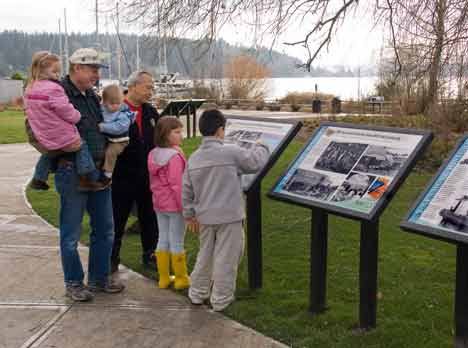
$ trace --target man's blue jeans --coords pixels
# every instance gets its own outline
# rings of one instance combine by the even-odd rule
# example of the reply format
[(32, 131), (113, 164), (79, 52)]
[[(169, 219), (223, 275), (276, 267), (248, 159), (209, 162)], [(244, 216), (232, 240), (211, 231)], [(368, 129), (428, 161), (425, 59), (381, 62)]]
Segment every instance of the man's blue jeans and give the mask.
[(91, 227), (88, 269), (88, 284), (105, 284), (110, 270), (110, 260), (114, 235), (114, 229), (111, 192), (109, 188), (101, 191), (93, 192), (81, 192), (77, 190), (79, 178), (72, 162), (59, 166), (55, 175), (55, 183), (56, 189), (60, 196), (60, 248), (65, 284), (69, 285), (82, 284), (84, 277), (83, 267), (77, 250), (81, 232), (81, 225), (85, 210), (89, 213)]

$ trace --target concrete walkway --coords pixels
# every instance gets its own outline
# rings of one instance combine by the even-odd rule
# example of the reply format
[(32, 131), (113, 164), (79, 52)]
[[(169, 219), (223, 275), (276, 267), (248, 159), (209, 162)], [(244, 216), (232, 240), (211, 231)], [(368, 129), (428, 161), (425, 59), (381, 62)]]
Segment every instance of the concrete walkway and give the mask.
[[(281, 344), (204, 307), (196, 308), (190, 305), (185, 298), (170, 291), (157, 289), (154, 282), (128, 270), (121, 271), (121, 278), (126, 281), (127, 289), (122, 295), (98, 295), (92, 304), (74, 304), (65, 299), (59, 255), (57, 230), (35, 215), (24, 199), (24, 188), (38, 155), (28, 144), (0, 145), (0, 331), (0, 348), (58, 347), (63, 348), (91, 348), (111, 347), (115, 348), (196, 347), (286, 347)], [(86, 262), (88, 249), (80, 246), (81, 259)]]

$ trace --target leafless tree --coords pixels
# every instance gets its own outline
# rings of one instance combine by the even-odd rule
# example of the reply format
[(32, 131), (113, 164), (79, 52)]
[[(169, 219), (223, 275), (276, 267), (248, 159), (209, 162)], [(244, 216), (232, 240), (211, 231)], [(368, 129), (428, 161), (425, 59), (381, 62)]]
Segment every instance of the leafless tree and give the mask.
[(329, 46), (340, 26), (348, 14), (358, 7), (359, 0), (127, 0), (124, 5), (122, 12), (127, 21), (143, 23), (146, 30), (160, 35), (170, 35), (178, 37), (195, 37), (202, 42), (210, 42), (218, 37), (219, 33), (228, 25), (232, 28), (236, 26), (243, 26), (243, 30), (252, 29), (256, 41), (267, 35), (270, 39), (270, 44), (274, 45), (288, 29), (299, 25), (307, 29), (303, 36), (294, 41), (282, 43), (291, 46), (301, 46), (305, 48), (307, 55), (303, 67), (310, 70), (312, 63), (322, 51)]
[[(383, 17), (390, 29), (395, 61), (395, 70), (398, 74), (408, 70), (408, 60), (416, 61), (417, 65), (414, 70), (419, 81), (422, 79), (427, 81), (427, 93), (425, 103), (426, 111), (437, 103), (443, 79), (453, 77), (453, 67), (463, 63), (468, 43), (468, 2), (464, 0), (385, 0), (377, 4), (377, 9), (382, 19)], [(402, 62), (402, 53), (406, 55), (406, 59)], [(462, 73), (458, 68), (458, 73)]]
[(418, 62), (416, 74), (411, 72), (412, 78), (427, 79), (427, 98), (426, 103), (429, 107), (437, 102), (441, 78), (447, 74), (455, 56), (465, 62), (464, 54), (468, 45), (468, 0), (373, 0), (366, 2), (355, 0), (127, 0), (124, 5), (123, 13), (128, 22), (139, 21), (149, 31), (176, 37), (197, 37), (201, 42), (210, 43), (227, 26), (242, 25), (246, 31), (250, 26), (256, 39), (265, 35), (271, 36), (274, 45), (286, 31), (299, 26), (306, 29), (296, 40), (283, 43), (292, 46), (302, 46), (306, 49), (307, 55), (303, 66), (309, 70), (320, 53), (327, 49), (342, 26), (343, 21), (354, 11), (363, 6), (369, 7), (374, 10), (375, 22), (382, 24), (387, 28), (391, 46), (394, 52), (394, 74), (398, 76), (410, 67), (404, 67), (400, 55), (416, 54), (409, 60)]

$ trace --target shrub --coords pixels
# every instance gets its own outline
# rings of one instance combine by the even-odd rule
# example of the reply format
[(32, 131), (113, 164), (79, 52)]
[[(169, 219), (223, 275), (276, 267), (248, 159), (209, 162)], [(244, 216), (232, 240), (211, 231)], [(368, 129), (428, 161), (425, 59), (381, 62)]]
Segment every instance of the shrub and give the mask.
[(213, 101), (217, 104), (220, 104), (222, 97), (223, 93), (221, 85), (213, 81), (206, 83), (203, 80), (199, 81), (195, 80), (193, 83), (193, 87), (191, 90), (191, 97), (199, 99), (205, 99)]
[(270, 75), (270, 73), (266, 67), (257, 62), (255, 58), (248, 56), (242, 55), (233, 58), (224, 68), (224, 74), (227, 79), (227, 93), (231, 99), (261, 99), (265, 98), (267, 85), (266, 80)]
[(268, 103), (268, 107), (267, 105), (269, 111), (279, 111), (281, 110), (281, 106), (279, 104), (275, 103), (270, 103), (269, 105)]
[[(332, 119), (324, 117), (305, 120), (301, 136), (304, 140), (309, 137), (316, 128), (324, 121), (332, 121), (350, 123), (403, 128), (424, 129), (432, 130), (435, 135), (435, 137), (431, 145), (417, 165), (417, 169), (421, 169), (433, 171), (439, 167), (453, 148), (457, 140), (468, 127), (468, 112), (465, 108), (463, 115), (458, 118), (466, 120), (461, 130), (460, 127), (464, 122), (457, 123), (441, 122), (434, 120), (437, 116), (429, 117), (420, 114), (415, 116), (378, 116), (374, 117), (362, 116), (336, 116)], [(457, 117), (455, 112), (452, 117)]]
[(279, 100), (283, 104), (290, 104), (292, 105), (307, 104), (311, 105), (313, 100), (319, 99), (320, 100), (329, 100), (334, 98), (336, 96), (329, 94), (309, 92), (289, 92), (286, 96)]
[(291, 104), (290, 106), (292, 111), (295, 112), (297, 112), (301, 109), (301, 105), (297, 104)]
[(26, 79), (26, 78), (22, 73), (17, 71), (12, 74), (10, 78), (13, 80), (18, 80), (25, 81)]
[(264, 100), (260, 100), (256, 102), (255, 109), (258, 111), (260, 111), (264, 109), (265, 108), (265, 104)]

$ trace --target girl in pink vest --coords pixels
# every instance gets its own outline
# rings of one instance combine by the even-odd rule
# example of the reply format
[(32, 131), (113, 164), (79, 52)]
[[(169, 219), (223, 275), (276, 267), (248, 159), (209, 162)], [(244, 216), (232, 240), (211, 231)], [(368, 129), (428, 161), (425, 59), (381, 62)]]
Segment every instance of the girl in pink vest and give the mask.
[(153, 195), (153, 205), (156, 213), (159, 230), (159, 236), (156, 253), (159, 277), (159, 288), (165, 288), (169, 287), (171, 280), (169, 272), (171, 262), (175, 275), (174, 288), (178, 290), (188, 288), (190, 284), (189, 278), (187, 274), (186, 257), (184, 246), (185, 223), (182, 213), (182, 180), (186, 161), (180, 146), (182, 139), (182, 123), (175, 117), (166, 116), (158, 120), (155, 130), (155, 141), (156, 147), (149, 153), (148, 166), (150, 177), (150, 184)]
[(80, 178), (79, 188), (83, 190), (98, 190), (106, 188), (110, 183), (100, 182), (100, 172), (96, 169), (95, 164), (87, 148), (81, 139), (76, 125), (79, 121), (81, 116), (71, 103), (59, 81), (61, 70), (60, 58), (56, 55), (45, 51), (40, 51), (33, 55), (30, 71), (31, 75), (24, 98), (26, 117), (35, 139), (39, 145), (43, 154), (37, 163), (34, 176), (30, 184), (32, 188), (45, 190), (49, 188), (47, 180), (51, 164), (51, 158), (61, 153), (75, 153), (75, 165)]

